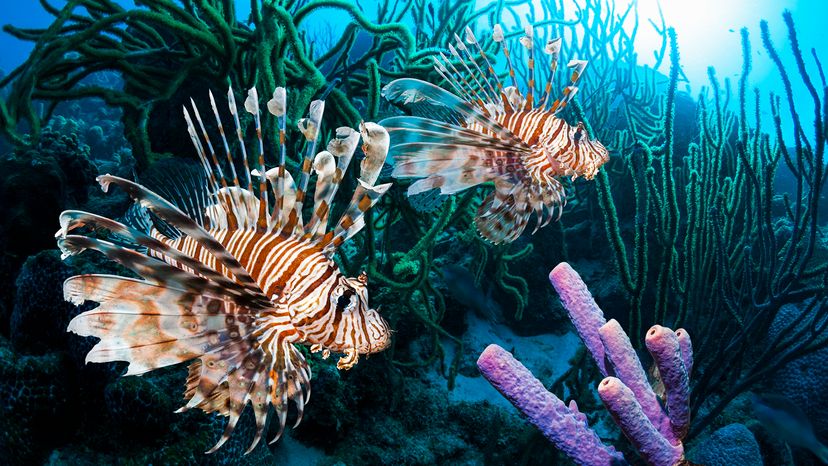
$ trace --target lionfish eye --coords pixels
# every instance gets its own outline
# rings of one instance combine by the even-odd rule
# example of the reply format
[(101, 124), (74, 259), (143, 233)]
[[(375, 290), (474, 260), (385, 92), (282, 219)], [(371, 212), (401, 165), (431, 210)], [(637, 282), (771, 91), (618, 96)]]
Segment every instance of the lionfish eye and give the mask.
[(338, 297), (337, 302), (337, 308), (341, 310), (345, 310), (349, 306), (351, 302), (351, 298), (354, 294), (354, 292), (350, 290), (346, 290), (343, 294)]

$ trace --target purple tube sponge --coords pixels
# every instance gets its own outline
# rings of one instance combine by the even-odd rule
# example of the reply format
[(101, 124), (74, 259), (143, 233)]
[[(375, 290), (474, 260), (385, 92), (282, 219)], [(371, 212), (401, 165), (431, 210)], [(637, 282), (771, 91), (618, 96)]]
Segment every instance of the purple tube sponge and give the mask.
[(598, 306), (587, 287), (575, 270), (567, 262), (562, 262), (550, 272), (549, 279), (558, 293), (563, 306), (567, 312), (570, 319), (603, 375), (607, 375), (604, 351), (598, 329), (606, 323), (602, 310)]
[(656, 429), (662, 434), (671, 433), (670, 423), (661, 406), (649, 382), (639, 359), (627, 335), (616, 320), (612, 319), (599, 329), (602, 342), (614, 369), (614, 375), (620, 379), (632, 392), (640, 405), (643, 412)]
[(623, 455), (610, 446), (604, 446), (595, 432), (590, 429), (583, 414), (577, 411), (577, 404), (571, 403), (572, 410), (553, 394), (547, 391), (539, 380), (508, 352), (499, 346), (494, 344), (488, 346), (480, 356), (477, 363), (481, 372), (488, 381), (516, 407), (526, 415), (529, 419), (550, 441), (571, 458), (577, 458), (581, 464), (598, 465), (611, 465), (623, 460)]
[(622, 430), (646, 462), (654, 466), (672, 466), (677, 464), (681, 461), (683, 454), (683, 449), (680, 445), (674, 445), (658, 431), (645, 414), (636, 396), (628, 386), (618, 378), (612, 377), (606, 377), (599, 385), (598, 390), (599, 396), (617, 424)]
[[(682, 463), (684, 452), (681, 441), (689, 427), (689, 378), (693, 363), (692, 345), (688, 333), (682, 329), (675, 331), (656, 325), (648, 331), (645, 342), (656, 363), (665, 386), (667, 411), (662, 406), (647, 380), (645, 372), (625, 332), (614, 319), (607, 322), (579, 275), (566, 263), (561, 263), (550, 273), (549, 277), (580, 336), (605, 378), (599, 385), (598, 393), (616, 423), (648, 464), (655, 466), (674, 466)], [(549, 393), (535, 377), (506, 351), (495, 345), (489, 345), (478, 360), (478, 366), (486, 379), (514, 405), (562, 451), (578, 464), (593, 466), (625, 463), (623, 456), (613, 448), (603, 445), (598, 437), (589, 427), (583, 414), (578, 411), (573, 400), (569, 408), (553, 394)]]
[(678, 337), (672, 330), (655, 324), (647, 333), (645, 340), (646, 345), (654, 360), (665, 388), (667, 400), (667, 409), (674, 440), (680, 440), (686, 435), (689, 429), (690, 418), (689, 399), (689, 378), (686, 370)]

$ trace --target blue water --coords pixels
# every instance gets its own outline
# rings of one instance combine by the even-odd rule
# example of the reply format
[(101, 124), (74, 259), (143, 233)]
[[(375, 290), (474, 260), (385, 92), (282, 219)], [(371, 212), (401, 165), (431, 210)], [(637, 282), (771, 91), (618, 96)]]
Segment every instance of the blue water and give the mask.
[[(780, 16), (785, 9), (793, 13), (802, 50), (808, 57), (808, 66), (813, 69), (809, 54), (811, 47), (819, 47), (825, 40), (825, 18), (828, 13), (828, 3), (823, 0), (736, 0), (729, 1), (705, 0), (691, 2), (683, 0), (662, 0), (661, 6), (666, 22), (676, 28), (681, 47), (681, 62), (693, 93), (708, 85), (707, 69), (710, 65), (716, 68), (720, 79), (730, 77), (735, 83), (741, 70), (740, 43), (739, 31), (743, 26), (749, 29), (753, 42), (754, 63), (750, 82), (764, 90), (781, 93), (783, 89), (777, 70), (764, 55), (759, 42), (759, 21), (763, 19), (769, 22), (772, 39), (780, 49), (787, 49), (787, 34)], [(51, 22), (52, 16), (45, 12), (35, 0), (11, 2), (3, 7), (2, 24), (11, 24), (21, 27), (44, 27)], [(0, 37), (0, 70), (9, 71), (26, 59), (33, 46), (30, 42), (22, 42), (4, 33)], [(349, 17), (341, 12), (329, 9), (309, 17), (307, 27), (310, 31), (319, 28), (330, 29), (334, 36), (343, 29)], [(659, 41), (649, 24), (643, 24), (637, 46), (643, 63), (653, 62), (650, 58)], [(643, 22), (647, 19), (658, 20), (658, 0), (639, 0), (639, 9)], [(238, 18), (246, 18), (250, 10), (250, 1), (236, 0)], [(810, 97), (799, 80), (794, 80), (794, 92), (797, 100)], [(378, 2), (362, 2), (368, 13), (375, 10)], [(134, 5), (128, 0), (117, 0), (124, 6)], [(791, 67), (790, 57), (784, 55), (785, 64)], [(628, 4), (622, 0), (618, 2), (618, 9)], [(53, 1), (54, 6), (61, 6), (65, 1)], [(487, 0), (477, 0), (480, 6), (488, 4)]]

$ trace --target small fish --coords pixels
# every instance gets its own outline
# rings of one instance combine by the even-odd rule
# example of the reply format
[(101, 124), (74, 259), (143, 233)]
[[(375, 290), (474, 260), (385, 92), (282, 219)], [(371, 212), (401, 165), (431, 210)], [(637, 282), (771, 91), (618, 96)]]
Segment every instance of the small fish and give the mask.
[(465, 268), (454, 264), (450, 264), (445, 266), (441, 269), (444, 281), (450, 293), (455, 299), (473, 310), (480, 316), (492, 322), (501, 322), (503, 319), (502, 311), (495, 301), (491, 298), (491, 290), (486, 294), (475, 284), (473, 275)]
[(416, 116), (398, 116), (385, 119), (380, 122), (390, 133), (395, 177), (419, 179), (408, 187), (409, 196), (438, 187), (443, 194), (451, 194), (487, 182), (493, 182), (495, 188), (479, 207), (475, 221), (477, 229), (483, 237), (496, 244), (514, 241), (524, 231), (533, 212), (537, 215), (536, 231), (561, 213), (567, 199), (560, 177), (592, 179), (609, 157), (607, 149), (599, 142), (588, 135), (583, 124), (571, 125), (558, 116), (579, 90), (576, 85), (587, 64), (586, 60), (571, 60), (567, 66), (571, 70), (570, 85), (564, 88), (561, 99), (551, 99), (551, 89), (561, 48), (561, 38), (548, 41), (543, 51), (549, 58), (549, 77), (542, 97), (535, 95), (535, 46), (533, 29), (528, 25), (519, 41), (527, 54), (526, 83), (518, 83), (502, 28), (496, 24), (493, 35), (494, 42), (500, 43), (512, 83), (507, 88), (498, 77), (488, 57), (469, 27), (465, 31), (465, 42), (456, 35), (456, 45), (449, 45), (450, 58), (442, 53), (434, 59), (435, 70), (454, 92), (420, 80), (407, 78), (397, 79), (383, 88), (383, 95), (392, 103), (407, 106)]
[[(137, 183), (107, 174), (97, 178), (105, 192), (112, 184), (123, 189), (137, 202), (129, 215), (131, 226), (83, 211), (62, 212), (57, 239), (64, 258), (91, 248), (137, 273), (142, 279), (96, 274), (70, 277), (64, 284), (65, 299), (76, 304), (94, 300), (100, 306), (75, 317), (68, 325), (68, 331), (101, 339), (87, 355), (86, 362), (128, 361), (127, 375), (138, 375), (166, 366), (191, 361), (184, 395), (186, 403), (179, 411), (197, 408), (228, 417), (225, 431), (210, 454), (227, 442), (248, 402), (252, 405), (257, 429), (248, 453), (260, 442), (272, 406), (278, 418), (279, 431), (270, 443), (277, 441), (285, 427), (289, 399), (297, 406), (299, 423), (310, 394), (310, 367), (296, 345), (306, 345), (327, 358), (331, 352), (344, 353), (336, 365), (341, 370), (356, 365), (359, 355), (375, 353), (388, 347), (391, 332), (383, 317), (368, 305), (367, 276), (345, 277), (331, 258), (339, 246), (365, 226), (365, 214), (389, 188), (390, 184), (374, 185), (388, 150), (388, 133), (376, 123), (362, 123), (359, 132), (347, 127), (337, 129), (326, 150), (317, 152), (324, 100), (311, 102), (309, 116), (297, 122), (307, 147), (298, 184), (285, 169), (286, 141), (286, 90), (278, 87), (266, 107), (279, 123), (276, 167), (265, 169), (258, 95), (255, 88), (250, 89), (243, 108), (254, 117), (258, 139), (252, 149), (258, 168), (251, 171), (233, 91), (227, 93), (242, 156), (233, 159), (212, 92), (210, 99), (222, 146), (213, 145), (195, 103), (183, 113), (202, 168), (197, 180), (191, 173), (169, 172), (161, 195)], [(361, 132), (364, 156), (357, 187), (348, 206), (333, 228), (327, 228), (331, 203), (359, 142)], [(304, 224), (302, 210), (312, 170), (317, 174), (312, 217)], [(116, 242), (103, 240), (87, 232), (109, 230)]]
[(808, 449), (816, 455), (823, 464), (828, 464), (828, 448), (816, 438), (812, 425), (806, 414), (790, 400), (782, 396), (770, 394), (754, 394), (752, 398), (753, 411), (756, 418), (768, 431), (771, 435), (784, 441), (792, 446)]

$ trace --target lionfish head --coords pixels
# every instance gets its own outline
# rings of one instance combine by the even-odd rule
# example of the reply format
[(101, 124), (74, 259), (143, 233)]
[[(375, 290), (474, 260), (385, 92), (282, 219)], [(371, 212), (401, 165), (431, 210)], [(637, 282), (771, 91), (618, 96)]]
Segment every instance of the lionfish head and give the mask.
[(609, 154), (607, 149), (601, 142), (594, 138), (590, 138), (583, 123), (579, 122), (576, 126), (570, 126), (570, 150), (574, 152), (574, 161), (571, 175), (575, 177), (581, 176), (588, 180), (593, 179), (599, 168), (609, 160)]
[(344, 332), (354, 332), (353, 337), (347, 339), (355, 341), (358, 354), (370, 354), (382, 351), (389, 346), (391, 333), (389, 325), (377, 310), (370, 308), (368, 304), (367, 276), (364, 272), (355, 278), (341, 276), (331, 296), (331, 302), (337, 306), (337, 311), (341, 318), (338, 324), (337, 333)]

